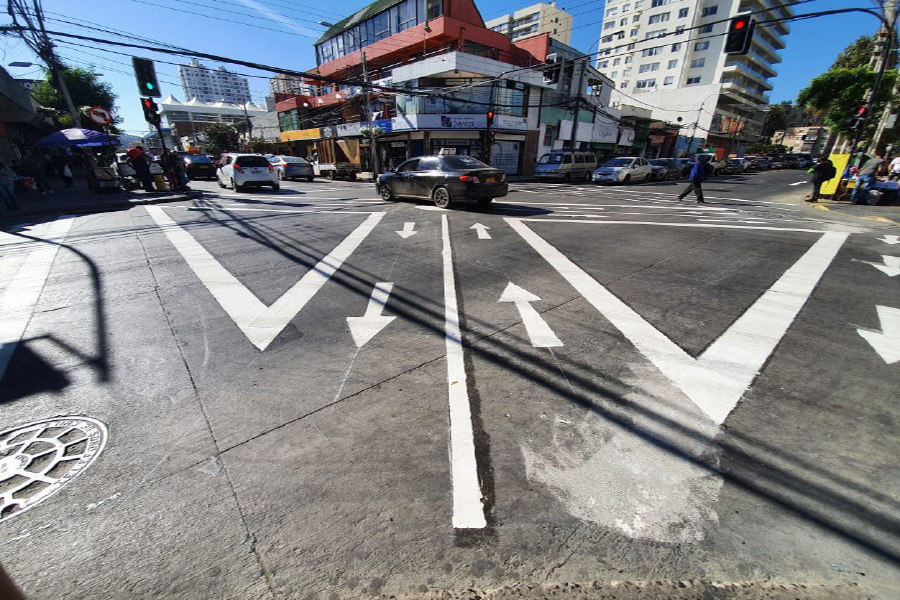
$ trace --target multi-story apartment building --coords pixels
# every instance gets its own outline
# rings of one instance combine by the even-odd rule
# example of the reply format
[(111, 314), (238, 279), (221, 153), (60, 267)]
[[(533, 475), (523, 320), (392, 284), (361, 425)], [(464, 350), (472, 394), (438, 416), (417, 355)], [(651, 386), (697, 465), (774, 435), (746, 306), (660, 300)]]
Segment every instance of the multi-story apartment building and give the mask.
[[(387, 89), (366, 91), (363, 86), (307, 80), (316, 86), (315, 96), (298, 95), (276, 103), (282, 132), (281, 141), (293, 144), (291, 151), (302, 156), (317, 150), (320, 159), (361, 163), (362, 171), (394, 166), (412, 156), (435, 154), (442, 150), (479, 157), (511, 174), (531, 173), (540, 148), (568, 146), (587, 148), (601, 140), (614, 146), (618, 135), (616, 111), (600, 113), (609, 104), (612, 82), (589, 65), (586, 56), (554, 40), (546, 33), (518, 42), (487, 28), (472, 0), (406, 0), (391, 4), (380, 0), (332, 26), (316, 43), (317, 66), (312, 72), (326, 77), (361, 82), (364, 52), (369, 81)], [(584, 60), (561, 64), (559, 81), (545, 77), (544, 71), (549, 55), (572, 53)], [(574, 97), (581, 97), (576, 134), (572, 140)], [(377, 135), (375, 153), (369, 148), (368, 121)], [(594, 127), (597, 119), (603, 119), (607, 127)], [(372, 115), (365, 113), (367, 103), (372, 105)], [(488, 113), (493, 113), (493, 124), (488, 124)], [(378, 165), (369, 164), (370, 155)]]
[(566, 44), (570, 42), (573, 18), (569, 13), (556, 8), (556, 2), (548, 3), (539, 3), (485, 22), (485, 26), (493, 31), (508, 35), (514, 41), (518, 41), (544, 33), (550, 34), (550, 38)]
[(243, 104), (249, 102), (251, 98), (247, 79), (227, 70), (222, 67), (212, 70), (192, 58), (189, 65), (179, 66), (179, 73), (185, 97), (207, 103), (224, 102), (234, 104)]
[(829, 130), (822, 126), (807, 126), (801, 127), (790, 127), (784, 130), (774, 132), (771, 139), (773, 143), (784, 145), (789, 152), (804, 153), (808, 153), (817, 156), (822, 154), (829, 140)]
[(304, 95), (309, 96), (313, 95), (312, 86), (303, 82), (301, 78), (291, 76), (283, 74), (279, 74), (269, 80), (270, 96), (275, 97), (278, 95)]
[[(751, 50), (744, 56), (724, 55), (723, 48), (729, 18), (740, 13), (753, 12), (757, 21), (792, 16), (791, 1), (765, 0), (607, 0), (599, 45), (597, 68), (616, 83), (614, 101), (651, 107), (654, 118), (671, 123), (680, 122), (684, 139), (698, 145), (716, 145), (732, 152), (739, 151), (742, 144), (756, 142), (765, 116), (761, 109), (768, 104), (772, 78), (778, 74), (775, 65), (781, 61), (781, 51), (785, 46), (784, 37), (791, 31), (787, 23), (777, 22), (768, 27), (755, 28)], [(683, 144), (680, 150), (686, 153), (694, 150)]]
[(161, 116), (172, 132), (175, 137), (181, 140), (183, 145), (190, 145), (202, 138), (202, 132), (213, 123), (223, 123), (233, 125), (239, 125), (255, 117), (266, 115), (266, 109), (248, 102), (239, 105), (221, 102), (211, 103), (205, 103), (193, 98), (183, 103), (171, 95), (159, 102)]

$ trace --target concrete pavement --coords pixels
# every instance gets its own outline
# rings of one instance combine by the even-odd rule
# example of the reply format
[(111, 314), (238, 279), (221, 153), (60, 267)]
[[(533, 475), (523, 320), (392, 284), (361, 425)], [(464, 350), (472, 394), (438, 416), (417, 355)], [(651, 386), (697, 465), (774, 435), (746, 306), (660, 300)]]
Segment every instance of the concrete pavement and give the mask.
[[(518, 184), (490, 209), (438, 210), (424, 202), (382, 203), (371, 184), (342, 182), (289, 183), (278, 193), (205, 189), (203, 199), (7, 228), (0, 257), (1, 431), (42, 419), (73, 417), (72, 424), (42, 434), (47, 449), (82, 426), (75, 417), (95, 418), (109, 430), (105, 446), (82, 471), (55, 487), (54, 465), (41, 463), (0, 489), (3, 565), (32, 598), (177, 597), (285, 598), (471, 595), (470, 589), (494, 590), (489, 597), (542, 597), (573, 581), (585, 597), (677, 597), (683, 588), (709, 594), (731, 589), (736, 597), (895, 597), (900, 556), (896, 461), (896, 280), (875, 264), (897, 255), (890, 224), (839, 218), (782, 199), (790, 173), (710, 181), (707, 206), (673, 201), (675, 184), (611, 187)], [(22, 445), (17, 430), (0, 435), (1, 450), (16, 458), (44, 450)], [(47, 498), (14, 515), (16, 501)]]

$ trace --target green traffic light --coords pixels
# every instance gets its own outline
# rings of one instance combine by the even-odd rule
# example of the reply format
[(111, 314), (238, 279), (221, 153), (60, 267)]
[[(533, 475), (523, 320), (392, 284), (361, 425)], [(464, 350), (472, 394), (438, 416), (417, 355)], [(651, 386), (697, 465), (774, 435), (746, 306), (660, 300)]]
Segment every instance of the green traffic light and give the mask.
[(152, 83), (148, 82), (145, 84), (148, 89), (152, 90), (154, 87)]

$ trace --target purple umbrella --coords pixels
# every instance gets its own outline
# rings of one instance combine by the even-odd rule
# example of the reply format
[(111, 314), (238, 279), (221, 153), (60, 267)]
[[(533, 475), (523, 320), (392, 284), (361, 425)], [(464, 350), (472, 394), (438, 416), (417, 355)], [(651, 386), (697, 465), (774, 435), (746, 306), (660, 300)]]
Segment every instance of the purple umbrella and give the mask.
[(87, 129), (77, 128), (71, 128), (55, 132), (41, 139), (36, 145), (42, 147), (87, 147), (110, 146), (118, 145), (118, 139), (101, 132)]

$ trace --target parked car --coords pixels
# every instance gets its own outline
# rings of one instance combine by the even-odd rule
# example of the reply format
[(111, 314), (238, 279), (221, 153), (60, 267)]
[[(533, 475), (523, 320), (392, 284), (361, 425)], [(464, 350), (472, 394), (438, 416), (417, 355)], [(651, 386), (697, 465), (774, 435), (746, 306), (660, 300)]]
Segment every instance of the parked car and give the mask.
[(284, 155), (270, 155), (266, 157), (274, 167), (279, 180), (293, 180), (303, 178), (311, 182), (314, 180), (314, 170), (312, 164), (302, 158)]
[(678, 158), (680, 159), (675, 159), (680, 169), (681, 173), (681, 177), (687, 177), (692, 169), (692, 161), (688, 159), (684, 158)]
[(675, 159), (667, 158), (653, 159), (648, 161), (652, 170), (652, 179), (657, 180), (666, 180), (679, 179), (681, 176), (681, 166), (677, 163)]
[(236, 191), (240, 191), (247, 186), (257, 187), (267, 186), (277, 191), (280, 187), (279, 181), (272, 164), (262, 154), (227, 153), (220, 158), (221, 164), (216, 172), (218, 184), (221, 188), (230, 187)]
[(784, 159), (783, 155), (773, 155), (769, 157), (769, 169), (779, 169), (784, 168)]
[(649, 181), (652, 177), (652, 169), (647, 160), (637, 157), (618, 157), (610, 160), (601, 167), (597, 168), (593, 174), (593, 181), (596, 183), (604, 183), (602, 182), (627, 184)]
[(798, 168), (799, 164), (799, 160), (797, 156), (792, 154), (786, 154), (783, 158), (783, 164), (785, 168)]
[(751, 160), (751, 167), (752, 169), (761, 171), (770, 169), (769, 159), (764, 156), (759, 156), (761, 157), (756, 157)]
[(206, 155), (196, 155), (184, 154), (182, 158), (186, 175), (192, 180), (201, 178), (214, 179), (216, 175), (216, 168), (212, 159)]
[(439, 208), (448, 208), (456, 201), (471, 200), (483, 205), (489, 204), (494, 198), (506, 196), (509, 192), (504, 171), (492, 167), (472, 157), (463, 155), (445, 155), (443, 156), (421, 156), (407, 160), (396, 168), (379, 176), (375, 186), (379, 194), (386, 201), (401, 197), (429, 199)]
[(727, 163), (725, 159), (718, 159), (714, 153), (699, 153), (694, 156), (706, 156), (709, 163), (713, 170), (712, 175), (714, 176), (722, 174), (725, 169), (726, 169)]
[(553, 151), (540, 157), (535, 168), (535, 177), (540, 180), (557, 180), (566, 182), (577, 181), (590, 181), (592, 172), (597, 168), (596, 156), (592, 153), (564, 151)]
[(797, 159), (798, 163), (796, 168), (803, 169), (807, 169), (811, 167), (813, 163), (813, 157), (808, 153), (798, 153), (794, 155)]
[(720, 168), (720, 174), (740, 174), (744, 172), (744, 164), (742, 159), (736, 158), (726, 159), (724, 166)]

